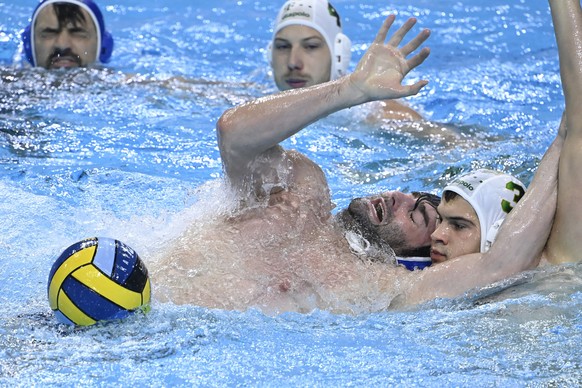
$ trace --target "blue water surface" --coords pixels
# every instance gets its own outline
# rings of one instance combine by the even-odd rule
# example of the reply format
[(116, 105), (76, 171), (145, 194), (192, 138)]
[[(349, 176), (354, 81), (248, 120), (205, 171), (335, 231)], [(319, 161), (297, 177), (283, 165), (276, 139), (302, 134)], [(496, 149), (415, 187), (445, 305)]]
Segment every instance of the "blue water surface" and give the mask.
[[(235, 105), (275, 91), (264, 52), (272, 33), (271, 24), (281, 2), (268, 1), (185, 1), (103, 0), (99, 2), (116, 43), (112, 60), (105, 68), (49, 72), (24, 66), (19, 52), (20, 32), (26, 25), (36, 0), (0, 1), (0, 261), (0, 386), (420, 386), (572, 387), (582, 385), (582, 271), (579, 264), (539, 269), (467, 298), (435, 301), (409, 311), (394, 311), (345, 316), (319, 311), (270, 317), (256, 311), (235, 312), (159, 303), (154, 299), (151, 313), (85, 329), (58, 325), (48, 305), (45, 285), (53, 261), (64, 248), (88, 236), (113, 236), (134, 247), (146, 262), (203, 210), (196, 204), (218, 183), (222, 174), (214, 127), (221, 112)], [(365, 123), (365, 107), (339, 112), (312, 126), (284, 143), (307, 154), (324, 167), (337, 207), (345, 206), (351, 197), (389, 189), (439, 191), (452, 175), (477, 167), (501, 168), (529, 183), (541, 157), (554, 136), (564, 107), (555, 41), (547, 1), (412, 0), (372, 1), (335, 0), (346, 33), (353, 41), (352, 69), (389, 13), (396, 12), (399, 23), (412, 15), (432, 31), (430, 57), (408, 80), (429, 79), (430, 84), (407, 102), (430, 120), (454, 128), (458, 140), (422, 137), (385, 124)]]

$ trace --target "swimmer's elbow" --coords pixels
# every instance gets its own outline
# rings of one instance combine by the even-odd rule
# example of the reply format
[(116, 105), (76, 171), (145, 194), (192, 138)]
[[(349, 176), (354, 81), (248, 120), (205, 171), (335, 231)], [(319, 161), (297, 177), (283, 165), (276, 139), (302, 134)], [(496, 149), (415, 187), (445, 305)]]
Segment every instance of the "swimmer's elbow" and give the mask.
[(246, 168), (250, 159), (248, 150), (253, 148), (246, 143), (244, 134), (241, 134), (241, 128), (239, 123), (233, 119), (232, 114), (233, 109), (229, 109), (221, 116), (217, 122), (216, 128), (217, 132), (217, 141), (224, 171), (227, 177), (233, 182), (235, 182), (247, 173)]
[(230, 114), (230, 109), (225, 111), (218, 120), (216, 126), (217, 132), (217, 136), (218, 144), (222, 152), (222, 148), (225, 142), (225, 140), (228, 141), (229, 135), (232, 131), (231, 121), (229, 118)]
[(221, 157), (226, 164), (236, 154), (236, 147), (237, 143), (235, 139), (236, 128), (233, 124), (233, 122), (230, 117), (232, 109), (229, 109), (221, 116), (217, 122), (216, 131), (217, 129), (217, 141)]

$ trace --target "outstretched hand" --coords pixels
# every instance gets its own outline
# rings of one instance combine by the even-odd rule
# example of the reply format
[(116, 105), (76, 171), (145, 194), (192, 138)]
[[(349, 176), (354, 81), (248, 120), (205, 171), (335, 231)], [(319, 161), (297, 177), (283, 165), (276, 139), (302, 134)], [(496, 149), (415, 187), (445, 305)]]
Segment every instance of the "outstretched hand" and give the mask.
[(408, 73), (422, 63), (428, 56), (430, 52), (429, 47), (422, 48), (419, 52), (408, 59), (406, 58), (422, 44), (430, 36), (430, 31), (426, 28), (400, 49), (398, 47), (406, 35), (416, 23), (416, 18), (409, 18), (390, 38), (386, 44), (384, 43), (389, 30), (395, 19), (395, 15), (390, 15), (384, 22), (372, 44), (359, 62), (355, 70), (350, 76), (354, 86), (367, 96), (367, 100), (394, 99), (417, 94), (429, 81), (422, 80), (410, 85), (402, 85), (402, 81)]

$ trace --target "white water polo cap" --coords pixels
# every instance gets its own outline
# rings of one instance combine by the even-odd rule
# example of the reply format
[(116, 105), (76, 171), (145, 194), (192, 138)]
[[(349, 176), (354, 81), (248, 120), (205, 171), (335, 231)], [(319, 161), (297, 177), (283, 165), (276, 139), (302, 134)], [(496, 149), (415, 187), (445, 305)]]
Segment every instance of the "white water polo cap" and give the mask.
[(506, 216), (516, 205), (525, 193), (525, 185), (518, 179), (510, 175), (496, 171), (484, 169), (480, 169), (475, 171), (459, 176), (446, 186), (443, 191), (443, 196), (446, 191), (455, 192), (468, 202), (472, 206), (476, 213), (479, 220), (481, 231), (481, 239), (480, 252), (486, 252), (494, 241), (498, 230)]
[(330, 51), (332, 57), (330, 77), (332, 81), (346, 74), (351, 58), (351, 42), (349, 38), (343, 34), (339, 15), (333, 6), (326, 0), (291, 0), (286, 2), (280, 10), (277, 18), (275, 24), (272, 41), (273, 42), (277, 33), (282, 29), (291, 25), (303, 25), (314, 29), (320, 33), (324, 38)]

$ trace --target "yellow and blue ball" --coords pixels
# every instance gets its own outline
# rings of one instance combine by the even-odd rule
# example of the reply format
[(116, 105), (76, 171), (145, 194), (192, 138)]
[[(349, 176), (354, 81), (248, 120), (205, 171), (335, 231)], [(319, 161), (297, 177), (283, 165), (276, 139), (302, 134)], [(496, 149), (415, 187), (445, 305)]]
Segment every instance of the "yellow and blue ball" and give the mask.
[(48, 297), (51, 308), (60, 322), (75, 325), (88, 326), (100, 321), (123, 319), (135, 311), (148, 311), (151, 294), (151, 287), (147, 269), (137, 253), (130, 247), (115, 239), (99, 237), (82, 240), (65, 249), (52, 266), (48, 281)]

